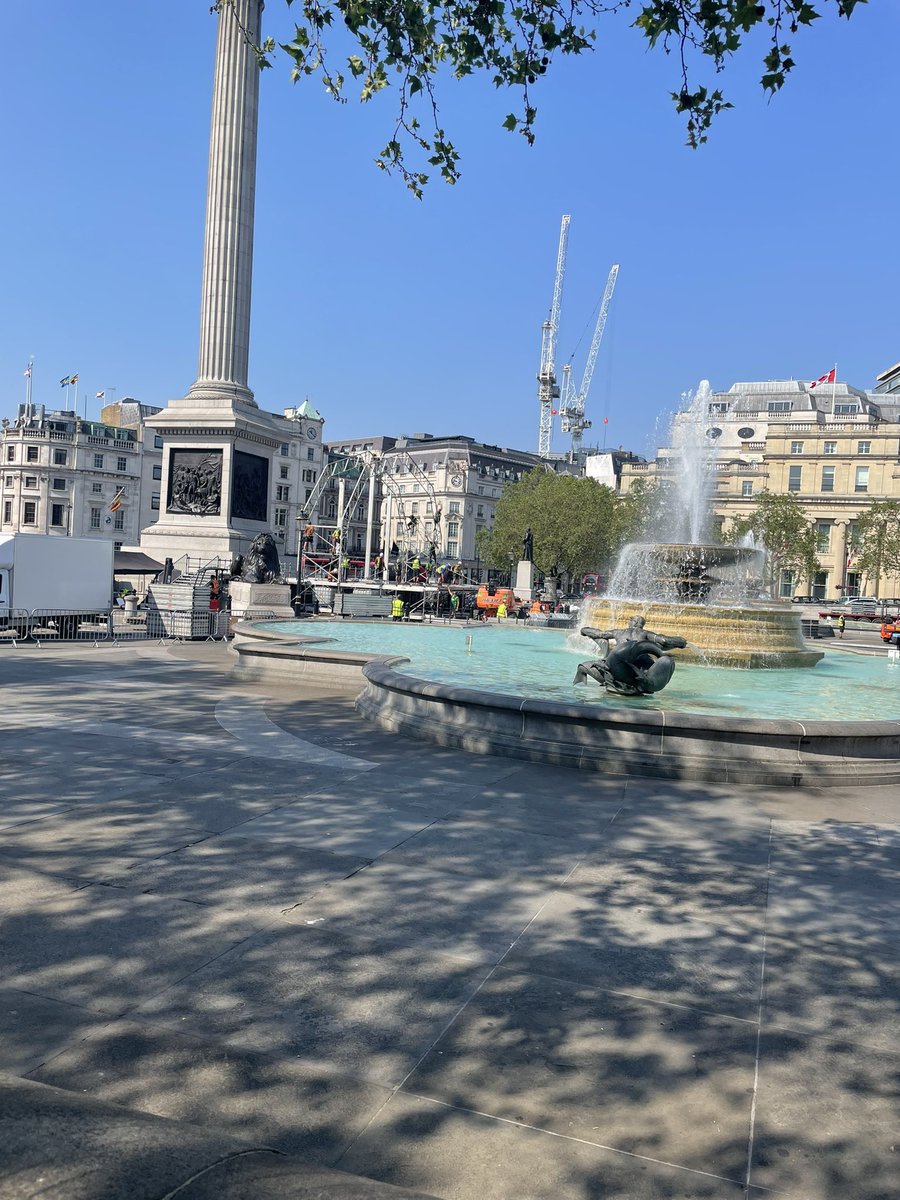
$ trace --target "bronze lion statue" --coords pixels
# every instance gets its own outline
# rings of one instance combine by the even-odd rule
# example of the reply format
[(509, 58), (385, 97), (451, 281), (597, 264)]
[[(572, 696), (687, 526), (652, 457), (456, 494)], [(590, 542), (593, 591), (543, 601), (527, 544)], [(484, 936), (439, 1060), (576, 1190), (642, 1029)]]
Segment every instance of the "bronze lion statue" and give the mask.
[(242, 560), (239, 578), (244, 581), (252, 583), (269, 583), (282, 581), (278, 550), (271, 532), (257, 534)]

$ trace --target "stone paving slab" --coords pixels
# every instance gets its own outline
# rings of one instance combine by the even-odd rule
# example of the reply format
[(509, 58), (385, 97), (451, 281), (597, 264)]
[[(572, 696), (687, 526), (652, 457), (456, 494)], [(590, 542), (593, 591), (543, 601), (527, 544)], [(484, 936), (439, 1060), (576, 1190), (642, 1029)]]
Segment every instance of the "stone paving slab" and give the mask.
[(672, 912), (665, 904), (622, 907), (611, 913), (570, 887), (554, 894), (518, 940), (503, 963), (513, 969), (592, 985), (650, 999), (675, 1002), (749, 1020), (756, 1019), (763, 954), (763, 928), (753, 929), (741, 915), (731, 919), (718, 914), (715, 924), (691, 913), (691, 898), (685, 896), (681, 912)]
[(369, 937), (386, 945), (421, 945), (445, 953), (493, 963), (504, 954), (552, 895), (551, 888), (537, 881), (515, 878), (469, 878), (433, 869), (379, 860), (376, 864), (328, 888), (283, 915), (286, 922), (319, 927), (328, 932)]
[(231, 1045), (329, 1064), (352, 1077), (389, 1085), (400, 1083), (482, 981), (486, 971), (473, 963), (416, 946), (388, 946), (357, 936), (336, 936), (327, 932), (284, 924), (265, 930), (192, 973), (190, 978), (140, 1005), (135, 1014), (152, 1022), (215, 1038)]
[(753, 1183), (808, 1200), (891, 1200), (898, 1195), (898, 1128), (900, 1124), (900, 1054), (878, 1050), (873, 1050), (840, 1038), (815, 1038), (779, 1031), (762, 1032), (752, 1177)]
[(36, 821), (0, 830), (0, 856), (27, 867), (41, 868), (57, 874), (66, 873), (91, 878), (126, 869), (142, 859), (153, 858), (170, 851), (175, 851), (211, 836), (209, 832), (171, 812), (162, 815), (142, 812), (126, 814), (110, 811), (108, 806), (91, 806), (81, 805)]
[(358, 1140), (339, 1162), (340, 1169), (360, 1172), (395, 1185), (420, 1188), (448, 1200), (572, 1200), (743, 1200), (760, 1200), (769, 1193), (752, 1188), (746, 1193), (741, 1182), (718, 1178), (615, 1151), (590, 1141), (556, 1135), (400, 1092), (381, 1111)]
[(356, 855), (368, 861), (384, 854), (418, 834), (430, 824), (430, 817), (419, 808), (386, 808), (384, 803), (371, 798), (348, 803), (325, 801), (318, 795), (291, 803), (263, 816), (250, 819), (238, 828), (241, 837), (308, 845), (340, 855)]
[(170, 1030), (145, 1022), (123, 1020), (105, 1024), (95, 1022), (82, 1039), (46, 1061), (31, 1073), (35, 1080), (129, 1108), (224, 1131), (302, 1157), (305, 1161), (328, 1165), (336, 1161), (391, 1095), (390, 1089), (337, 1071), (327, 1062), (311, 1064), (292, 1055), (248, 1050), (234, 1044), (191, 1036), (182, 1029)]
[(561, 883), (578, 863), (580, 855), (570, 842), (524, 831), (498, 828), (490, 822), (457, 819), (452, 821), (438, 820), (382, 857), (383, 864), (405, 864), (428, 867), (468, 877), (483, 878), (503, 878), (511, 876)]
[(234, 834), (208, 836), (205, 840), (106, 877), (103, 882), (111, 887), (133, 889), (240, 914), (244, 919), (269, 923), (285, 908), (296, 905), (331, 883), (351, 875), (367, 864), (368, 860), (290, 843), (250, 839)]
[(501, 969), (490, 978), (405, 1084), (404, 1090), (478, 1112), (602, 1144), (623, 1151), (740, 1179), (746, 1165), (757, 1033), (756, 1024), (705, 1015), (690, 1009), (641, 1001), (558, 980), (537, 978)]
[(900, 936), (883, 941), (876, 932), (853, 940), (829, 937), (782, 937), (770, 935), (767, 939), (763, 1016), (765, 1024), (791, 1030), (842, 1038), (893, 1052), (900, 1044)]
[(41, 1066), (46, 1060), (87, 1036), (97, 1026), (98, 1016), (84, 1007), (46, 998), (35, 994), (8, 988), (0, 988), (0, 1072), (16, 1075), (25, 1075)]
[(33, 900), (0, 924), (0, 985), (91, 1008), (98, 1013), (120, 1014), (205, 964), (255, 932), (255, 924), (238, 913), (97, 885), (63, 893), (53, 884), (45, 897)]

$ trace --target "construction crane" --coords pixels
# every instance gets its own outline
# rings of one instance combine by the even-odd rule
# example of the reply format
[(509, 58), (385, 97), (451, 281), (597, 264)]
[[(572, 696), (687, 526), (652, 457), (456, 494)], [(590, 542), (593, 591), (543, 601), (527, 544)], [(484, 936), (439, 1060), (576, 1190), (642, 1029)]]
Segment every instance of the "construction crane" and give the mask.
[(538, 454), (543, 457), (549, 457), (551, 450), (553, 404), (561, 396), (555, 373), (555, 357), (566, 260), (570, 214), (562, 215), (552, 304), (549, 317), (543, 324), (540, 369), (537, 377), (539, 385), (538, 395), (540, 408), (540, 416)]
[(580, 387), (577, 393), (573, 393), (571, 378), (571, 363), (567, 363), (563, 368), (562, 402), (560, 406), (561, 426), (563, 432), (571, 435), (571, 459), (575, 461), (581, 448), (583, 431), (591, 427), (591, 422), (586, 417), (586, 402), (598, 353), (619, 271), (619, 264), (614, 264), (610, 270), (602, 300), (592, 341)]

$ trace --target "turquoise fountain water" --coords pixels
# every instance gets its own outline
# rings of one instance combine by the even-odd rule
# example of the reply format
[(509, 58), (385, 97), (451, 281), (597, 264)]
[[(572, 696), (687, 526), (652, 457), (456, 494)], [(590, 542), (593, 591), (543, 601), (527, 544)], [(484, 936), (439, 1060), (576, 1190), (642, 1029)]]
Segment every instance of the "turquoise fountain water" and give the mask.
[(595, 688), (575, 688), (572, 683), (577, 663), (585, 657), (584, 649), (569, 646), (566, 633), (509, 624), (455, 626), (286, 621), (266, 624), (266, 628), (301, 638), (328, 638), (334, 648), (350, 652), (405, 656), (409, 661), (396, 667), (399, 671), (425, 679), (506, 694), (621, 709), (655, 709), (685, 713), (773, 719), (816, 720), (838, 719), (851, 721), (900, 719), (900, 666), (885, 655), (867, 656), (831, 649), (813, 670), (777, 670), (757, 671), (679, 664), (671, 683), (657, 696), (620, 698)]

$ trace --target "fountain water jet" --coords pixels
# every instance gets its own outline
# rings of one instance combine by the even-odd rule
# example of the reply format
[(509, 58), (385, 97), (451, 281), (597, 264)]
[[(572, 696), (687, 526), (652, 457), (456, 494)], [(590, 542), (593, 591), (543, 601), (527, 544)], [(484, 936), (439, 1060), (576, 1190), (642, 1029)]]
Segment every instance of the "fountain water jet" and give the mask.
[(713, 544), (708, 540), (711, 511), (711, 478), (709, 446), (715, 428), (709, 426), (710, 384), (704, 379), (693, 394), (686, 397), (688, 405), (673, 422), (671, 444), (680, 451), (679, 468), (665, 486), (665, 500), (657, 525), (665, 540), (624, 546), (604, 597), (587, 600), (583, 623), (596, 628), (625, 627), (634, 616), (643, 616), (648, 626), (667, 636), (683, 635), (689, 642), (687, 648), (671, 651), (674, 659), (711, 665), (762, 668), (814, 667), (824, 654), (806, 648), (798, 615), (789, 611), (752, 602), (764, 562), (763, 552), (747, 547)]

